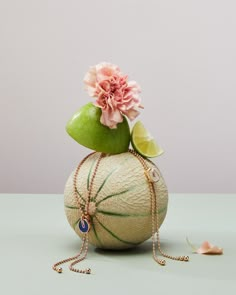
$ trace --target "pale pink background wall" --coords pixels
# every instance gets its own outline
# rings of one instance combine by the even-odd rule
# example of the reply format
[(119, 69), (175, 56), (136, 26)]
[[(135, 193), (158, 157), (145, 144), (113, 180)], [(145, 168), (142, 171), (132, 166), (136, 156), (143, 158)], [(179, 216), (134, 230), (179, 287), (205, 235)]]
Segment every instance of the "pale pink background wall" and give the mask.
[(165, 150), (165, 154), (155, 161), (159, 166), (166, 180), (170, 192), (201, 192), (236, 193), (236, 138), (235, 134), (236, 118), (236, 42), (235, 38), (236, 20), (236, 1), (202, 0), (195, 1), (187, 0), (121, 0), (117, 1), (107, 0), (92, 1), (72, 0), (42, 0), (38, 1), (26, 0), (9, 0), (0, 2), (0, 174), (0, 192), (19, 193), (62, 193), (66, 179), (74, 167), (89, 151), (72, 140), (65, 132), (64, 126), (76, 109), (90, 100), (83, 88), (82, 79), (89, 66), (102, 61), (108, 61), (118, 64), (123, 71), (142, 86), (142, 101), (145, 108), (140, 117)]

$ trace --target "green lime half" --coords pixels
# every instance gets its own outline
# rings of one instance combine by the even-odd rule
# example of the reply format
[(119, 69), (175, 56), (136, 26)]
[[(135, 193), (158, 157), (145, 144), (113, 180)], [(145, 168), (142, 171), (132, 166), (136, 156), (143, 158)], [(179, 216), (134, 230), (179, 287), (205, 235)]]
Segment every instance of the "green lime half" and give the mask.
[(130, 132), (129, 125), (126, 118), (123, 116), (123, 122), (118, 124), (116, 129), (112, 129), (100, 123), (101, 109), (95, 106), (91, 103), (88, 103), (78, 110), (72, 117), (69, 121), (66, 126), (66, 130), (70, 136), (80, 144), (95, 151), (112, 154), (116, 154), (129, 151), (128, 150), (130, 142)]

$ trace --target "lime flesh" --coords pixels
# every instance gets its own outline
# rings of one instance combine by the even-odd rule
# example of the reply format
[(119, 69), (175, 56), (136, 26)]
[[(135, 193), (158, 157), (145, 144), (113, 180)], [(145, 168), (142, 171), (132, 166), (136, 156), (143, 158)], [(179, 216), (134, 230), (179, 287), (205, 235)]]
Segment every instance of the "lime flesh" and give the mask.
[(100, 123), (101, 109), (95, 106), (91, 103), (88, 103), (78, 110), (72, 117), (69, 121), (66, 126), (66, 130), (70, 136), (80, 144), (86, 147), (96, 151), (111, 154), (118, 154), (123, 152), (127, 152), (129, 147), (130, 141), (130, 132), (129, 125), (126, 118), (123, 116), (123, 122), (118, 124), (116, 129), (112, 129)]
[(160, 146), (158, 146), (158, 145), (152, 136), (144, 126), (141, 121), (137, 121), (139, 122), (136, 122), (132, 130), (131, 137), (131, 142), (134, 149), (136, 151), (143, 156), (149, 158), (151, 158), (159, 156), (164, 152)]

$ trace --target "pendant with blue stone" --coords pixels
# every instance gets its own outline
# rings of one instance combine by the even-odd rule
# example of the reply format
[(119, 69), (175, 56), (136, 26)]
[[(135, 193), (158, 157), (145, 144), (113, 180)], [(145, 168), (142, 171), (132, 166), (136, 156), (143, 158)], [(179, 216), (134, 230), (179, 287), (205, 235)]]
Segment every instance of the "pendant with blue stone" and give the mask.
[(81, 232), (84, 233), (88, 233), (90, 228), (90, 225), (87, 219), (85, 218), (81, 218), (78, 223), (78, 226)]

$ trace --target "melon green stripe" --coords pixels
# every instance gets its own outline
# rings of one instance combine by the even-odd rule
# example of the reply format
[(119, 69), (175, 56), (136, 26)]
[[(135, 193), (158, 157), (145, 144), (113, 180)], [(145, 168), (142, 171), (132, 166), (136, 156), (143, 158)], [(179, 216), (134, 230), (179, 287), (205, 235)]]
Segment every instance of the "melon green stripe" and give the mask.
[(73, 206), (66, 205), (63, 207), (70, 209), (77, 209), (78, 210), (80, 208)]
[(91, 218), (91, 226), (93, 230), (95, 236), (97, 240), (100, 244), (101, 246), (102, 244), (102, 243), (97, 233), (94, 222), (93, 223), (93, 218)]
[(109, 178), (110, 176), (122, 166), (122, 164), (128, 160), (130, 159), (126, 158), (125, 157), (124, 161), (123, 161), (115, 168), (110, 172), (100, 186), (98, 190), (93, 198), (91, 198), (91, 201), (95, 201), (99, 193)]
[(140, 182), (139, 185), (134, 185), (136, 186), (130, 187), (130, 188), (120, 192), (109, 195), (104, 198), (96, 203), (96, 207), (97, 206), (104, 201), (110, 198), (119, 196), (131, 191), (134, 189), (138, 188), (139, 186), (143, 186), (143, 182)]
[[(72, 206), (64, 205), (64, 206), (66, 209), (79, 210), (79, 208), (74, 206)], [(82, 209), (83, 209), (86, 207), (83, 205), (81, 205)]]
[(131, 190), (132, 189), (127, 189), (121, 192), (115, 193), (107, 196), (103, 199), (97, 202), (96, 204), (97, 206), (104, 201), (108, 199), (113, 197), (122, 195)]
[[(151, 214), (151, 212), (146, 213), (134, 214), (125, 213), (113, 212), (108, 211), (104, 210), (97, 209), (97, 212), (103, 214), (103, 215), (107, 215), (117, 217), (143, 217), (150, 216)], [(158, 214), (160, 214), (164, 212), (164, 210), (165, 212), (167, 208), (165, 205), (165, 207), (160, 209), (158, 212)]]
[(82, 196), (76, 187), (76, 191), (79, 196), (82, 197)]
[(94, 159), (90, 168), (89, 171), (87, 178), (87, 190), (89, 190), (90, 178), (92, 170), (96, 162), (96, 160)]
[(97, 194), (96, 192), (95, 196), (90, 200), (95, 201), (99, 193), (109, 178), (117, 169), (117, 167), (111, 171), (104, 180), (98, 189)]
[(82, 199), (83, 202), (86, 203), (85, 199), (83, 198), (81, 194), (76, 187), (76, 191), (81, 199)]
[(136, 245), (140, 244), (141, 243), (137, 243), (126, 241), (122, 239), (115, 234), (101, 223), (97, 217), (95, 216), (96, 219), (103, 229), (106, 231), (113, 237), (119, 241), (125, 243), (125, 244)]
[(73, 225), (74, 231), (75, 229), (75, 228), (77, 225), (80, 219), (80, 217)]
[[(86, 203), (86, 201), (82, 196), (80, 197), (83, 202)], [(85, 204), (80, 204), (83, 205)]]

